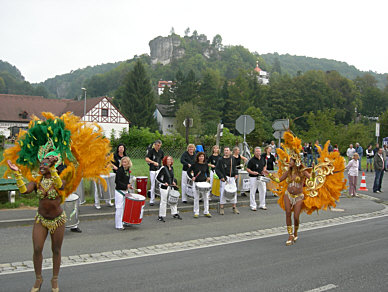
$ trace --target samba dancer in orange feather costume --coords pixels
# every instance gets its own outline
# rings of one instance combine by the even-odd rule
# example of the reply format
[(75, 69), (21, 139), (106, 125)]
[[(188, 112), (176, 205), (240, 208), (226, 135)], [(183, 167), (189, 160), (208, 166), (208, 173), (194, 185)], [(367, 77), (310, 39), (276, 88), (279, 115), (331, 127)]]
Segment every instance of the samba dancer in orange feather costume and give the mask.
[[(276, 149), (279, 156), (279, 169), (276, 177), (269, 173), (269, 177), (278, 183), (277, 189), (272, 190), (279, 196), (278, 203), (282, 209), (286, 211), (286, 219), (287, 229), (289, 237), (285, 245), (291, 245), (298, 239), (299, 217), (301, 211), (305, 211), (308, 214), (321, 209), (327, 210), (327, 208), (335, 207), (341, 193), (346, 187), (346, 181), (344, 178), (344, 172), (345, 162), (338, 152), (328, 152), (328, 146), (331, 141), (327, 141), (323, 150), (317, 145), (320, 155), (318, 164), (309, 169), (303, 165), (300, 158), (300, 153), (302, 149), (301, 141), (289, 131), (285, 133), (283, 146), (284, 150)], [(294, 212), (294, 229), (293, 229), (291, 217), (292, 212)]]

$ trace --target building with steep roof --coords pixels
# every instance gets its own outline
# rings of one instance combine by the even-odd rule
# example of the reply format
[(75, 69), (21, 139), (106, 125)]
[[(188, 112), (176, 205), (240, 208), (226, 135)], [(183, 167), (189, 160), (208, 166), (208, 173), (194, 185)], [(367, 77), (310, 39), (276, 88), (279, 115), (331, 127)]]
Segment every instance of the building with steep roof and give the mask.
[(163, 134), (171, 134), (175, 132), (176, 132), (176, 118), (173, 106), (169, 105), (160, 104), (156, 104), (155, 117), (159, 125), (159, 131)]
[[(86, 99), (86, 106), (84, 100), (54, 99), (47, 99), (41, 96), (14, 95), (12, 94), (0, 94), (0, 135), (7, 137), (12, 137), (19, 132), (19, 128), (27, 128), (33, 114), (42, 119), (41, 112), (51, 112), (59, 117), (66, 112), (71, 112), (87, 122), (95, 122), (101, 126), (106, 136), (109, 137), (113, 129), (116, 136), (124, 129), (129, 129), (129, 122), (112, 103), (112, 99), (106, 96)], [(84, 117), (84, 106), (86, 114)]]
[(265, 85), (269, 84), (269, 73), (259, 68), (258, 61), (256, 61), (256, 66), (254, 70), (258, 75), (257, 78), (259, 82), (260, 83)]

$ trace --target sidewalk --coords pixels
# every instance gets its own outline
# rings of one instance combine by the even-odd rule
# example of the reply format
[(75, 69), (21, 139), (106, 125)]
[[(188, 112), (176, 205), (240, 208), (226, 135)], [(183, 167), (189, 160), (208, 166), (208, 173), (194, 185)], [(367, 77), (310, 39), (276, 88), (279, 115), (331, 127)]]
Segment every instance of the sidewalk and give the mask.
[[(15, 226), (32, 225), (38, 208), (20, 208), (18, 209), (10, 209), (0, 210), (0, 228)], [(79, 215), (78, 217), (81, 225), (83, 220), (92, 220), (108, 218), (114, 218), (115, 212), (115, 208), (104, 205), (102, 201), (100, 210), (97, 210), (92, 204), (79, 206)], [(144, 215), (157, 215), (159, 211), (159, 200), (157, 199), (154, 206), (149, 206), (149, 200), (147, 200), (144, 209)], [(193, 211), (193, 200), (189, 200), (187, 204), (183, 204), (180, 198), (178, 205), (178, 212), (186, 212)], [(249, 197), (238, 195), (237, 206), (245, 206), (249, 207)], [(276, 204), (278, 199), (278, 198), (267, 192), (266, 203), (269, 204)], [(217, 210), (218, 204), (218, 197), (213, 197), (209, 204), (209, 208)], [(231, 204), (227, 203), (226, 207)], [(258, 198), (258, 193), (256, 197)]]

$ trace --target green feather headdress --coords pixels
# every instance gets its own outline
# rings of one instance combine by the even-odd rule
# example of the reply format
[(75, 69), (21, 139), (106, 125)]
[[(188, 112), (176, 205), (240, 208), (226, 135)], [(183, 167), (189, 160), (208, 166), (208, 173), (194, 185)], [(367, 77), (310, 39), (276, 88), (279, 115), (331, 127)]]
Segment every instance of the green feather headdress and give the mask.
[(61, 119), (58, 118), (54, 119), (49, 119), (45, 121), (38, 120), (31, 122), (27, 133), (18, 141), (21, 148), (17, 162), (19, 164), (28, 166), (30, 168), (38, 167), (41, 160), (49, 156), (54, 156), (58, 157), (58, 161), (56, 163), (56, 167), (61, 163), (64, 157), (68, 158), (70, 160), (74, 160), (71, 150), (70, 139), (70, 131), (65, 129), (65, 122)]

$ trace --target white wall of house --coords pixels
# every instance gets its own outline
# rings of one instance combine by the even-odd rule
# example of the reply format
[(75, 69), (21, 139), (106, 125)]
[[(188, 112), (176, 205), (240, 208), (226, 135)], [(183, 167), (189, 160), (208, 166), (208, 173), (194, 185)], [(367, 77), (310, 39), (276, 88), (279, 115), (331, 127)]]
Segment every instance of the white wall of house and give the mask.
[(27, 128), (28, 126), (28, 122), (26, 123), (8, 122), (0, 122), (0, 135), (4, 135), (7, 139), (10, 135), (11, 137), (11, 132), (10, 128), (13, 127), (22, 127)]
[(160, 131), (164, 134), (171, 134), (175, 132), (176, 132), (176, 118), (174, 117), (163, 117), (159, 111), (160, 110), (156, 110), (156, 119), (159, 125), (159, 131)]
[(119, 137), (119, 133), (124, 129), (129, 130), (129, 124), (127, 120), (121, 114), (110, 102), (110, 101), (104, 98), (93, 108), (88, 112), (87, 112), (85, 117), (81, 117), (83, 121), (91, 122), (95, 122), (99, 124), (104, 131), (106, 137), (110, 137), (113, 128), (114, 129), (116, 138)]

